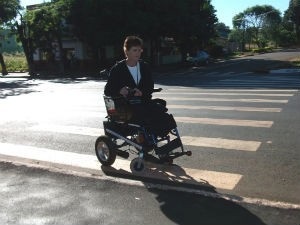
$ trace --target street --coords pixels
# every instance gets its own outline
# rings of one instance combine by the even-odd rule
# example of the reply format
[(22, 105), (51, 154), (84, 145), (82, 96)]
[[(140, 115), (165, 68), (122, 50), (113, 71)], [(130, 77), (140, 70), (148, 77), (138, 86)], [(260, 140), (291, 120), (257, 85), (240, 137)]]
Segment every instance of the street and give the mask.
[(163, 91), (153, 95), (167, 100), (169, 112), (174, 115), (185, 148), (193, 153), (192, 157), (184, 156), (176, 159), (173, 166), (149, 164), (144, 174), (134, 174), (129, 167), (130, 160), (118, 158), (111, 168), (102, 167), (95, 157), (94, 146), (96, 138), (102, 134), (106, 111), (102, 97), (105, 81), (87, 78), (71, 79), (30, 80), (26, 78), (14, 77), (0, 78), (0, 149), (1, 203), (0, 220), (7, 224), (189, 224), (299, 224), (300, 218), (300, 164), (299, 141), (300, 107), (300, 69), (283, 70), (275, 66), (281, 61), (300, 54), (296, 52), (286, 51), (254, 56), (222, 63), (206, 68), (197, 68), (184, 72), (159, 74), (154, 76), (156, 87), (161, 87)]

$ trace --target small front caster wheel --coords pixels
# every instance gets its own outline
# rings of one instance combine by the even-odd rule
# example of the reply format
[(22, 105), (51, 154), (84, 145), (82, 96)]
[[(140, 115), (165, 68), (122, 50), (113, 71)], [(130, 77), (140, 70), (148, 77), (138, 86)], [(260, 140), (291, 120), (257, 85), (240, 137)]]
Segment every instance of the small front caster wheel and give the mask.
[(101, 164), (105, 166), (109, 166), (113, 164), (115, 162), (116, 158), (116, 152), (114, 144), (110, 138), (108, 136), (104, 135), (99, 137), (98, 137), (95, 144), (95, 149), (96, 155)]
[(142, 172), (144, 170), (145, 166), (143, 159), (139, 158), (136, 158), (132, 160), (130, 164), (130, 167), (131, 171), (136, 172)]

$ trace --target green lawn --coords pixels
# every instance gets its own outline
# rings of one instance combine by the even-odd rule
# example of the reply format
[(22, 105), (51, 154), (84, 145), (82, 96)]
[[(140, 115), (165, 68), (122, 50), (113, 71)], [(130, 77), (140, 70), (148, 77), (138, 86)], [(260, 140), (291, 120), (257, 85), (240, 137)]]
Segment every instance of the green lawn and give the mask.
[(300, 67), (300, 57), (299, 57), (292, 59), (291, 62), (294, 66)]
[(21, 72), (28, 71), (28, 68), (25, 56), (23, 53), (9, 54), (4, 53), (3, 55), (6, 66), (8, 72)]

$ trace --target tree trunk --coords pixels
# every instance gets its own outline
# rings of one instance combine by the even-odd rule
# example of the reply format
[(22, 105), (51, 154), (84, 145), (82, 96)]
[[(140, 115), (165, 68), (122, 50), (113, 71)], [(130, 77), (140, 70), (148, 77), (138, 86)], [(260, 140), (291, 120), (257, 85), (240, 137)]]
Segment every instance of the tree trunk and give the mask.
[(59, 72), (63, 75), (61, 76), (65, 76), (65, 55), (63, 50), (62, 41), (60, 34), (59, 35), (58, 33), (57, 38), (59, 49), (60, 58), (59, 61), (59, 70), (60, 70)]
[(28, 66), (28, 74), (32, 77), (34, 77), (36, 74), (34, 68), (33, 53), (33, 48), (31, 39), (29, 37), (25, 37), (25, 25), (21, 24), (18, 24), (17, 26), (17, 30), (19, 38), (22, 44), (22, 45), (25, 55)]
[(179, 47), (180, 47), (180, 52), (182, 57), (181, 62), (181, 63), (185, 63), (186, 62), (187, 54), (190, 53), (191, 53), (189, 49), (189, 45), (190, 41), (188, 38), (182, 37), (180, 41), (180, 43), (181, 43)]
[(8, 74), (4, 60), (2, 53), (0, 51), (0, 62), (2, 69), (2, 75), (7, 75)]

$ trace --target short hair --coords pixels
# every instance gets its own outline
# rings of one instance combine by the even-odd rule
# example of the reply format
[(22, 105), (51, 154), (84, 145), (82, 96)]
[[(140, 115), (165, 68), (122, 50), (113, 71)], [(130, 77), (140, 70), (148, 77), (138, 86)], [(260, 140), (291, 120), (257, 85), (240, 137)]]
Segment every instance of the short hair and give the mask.
[(143, 40), (140, 38), (136, 36), (127, 36), (124, 42), (123, 48), (125, 49), (123, 50), (129, 50), (133, 47), (135, 46), (139, 46), (143, 47)]

